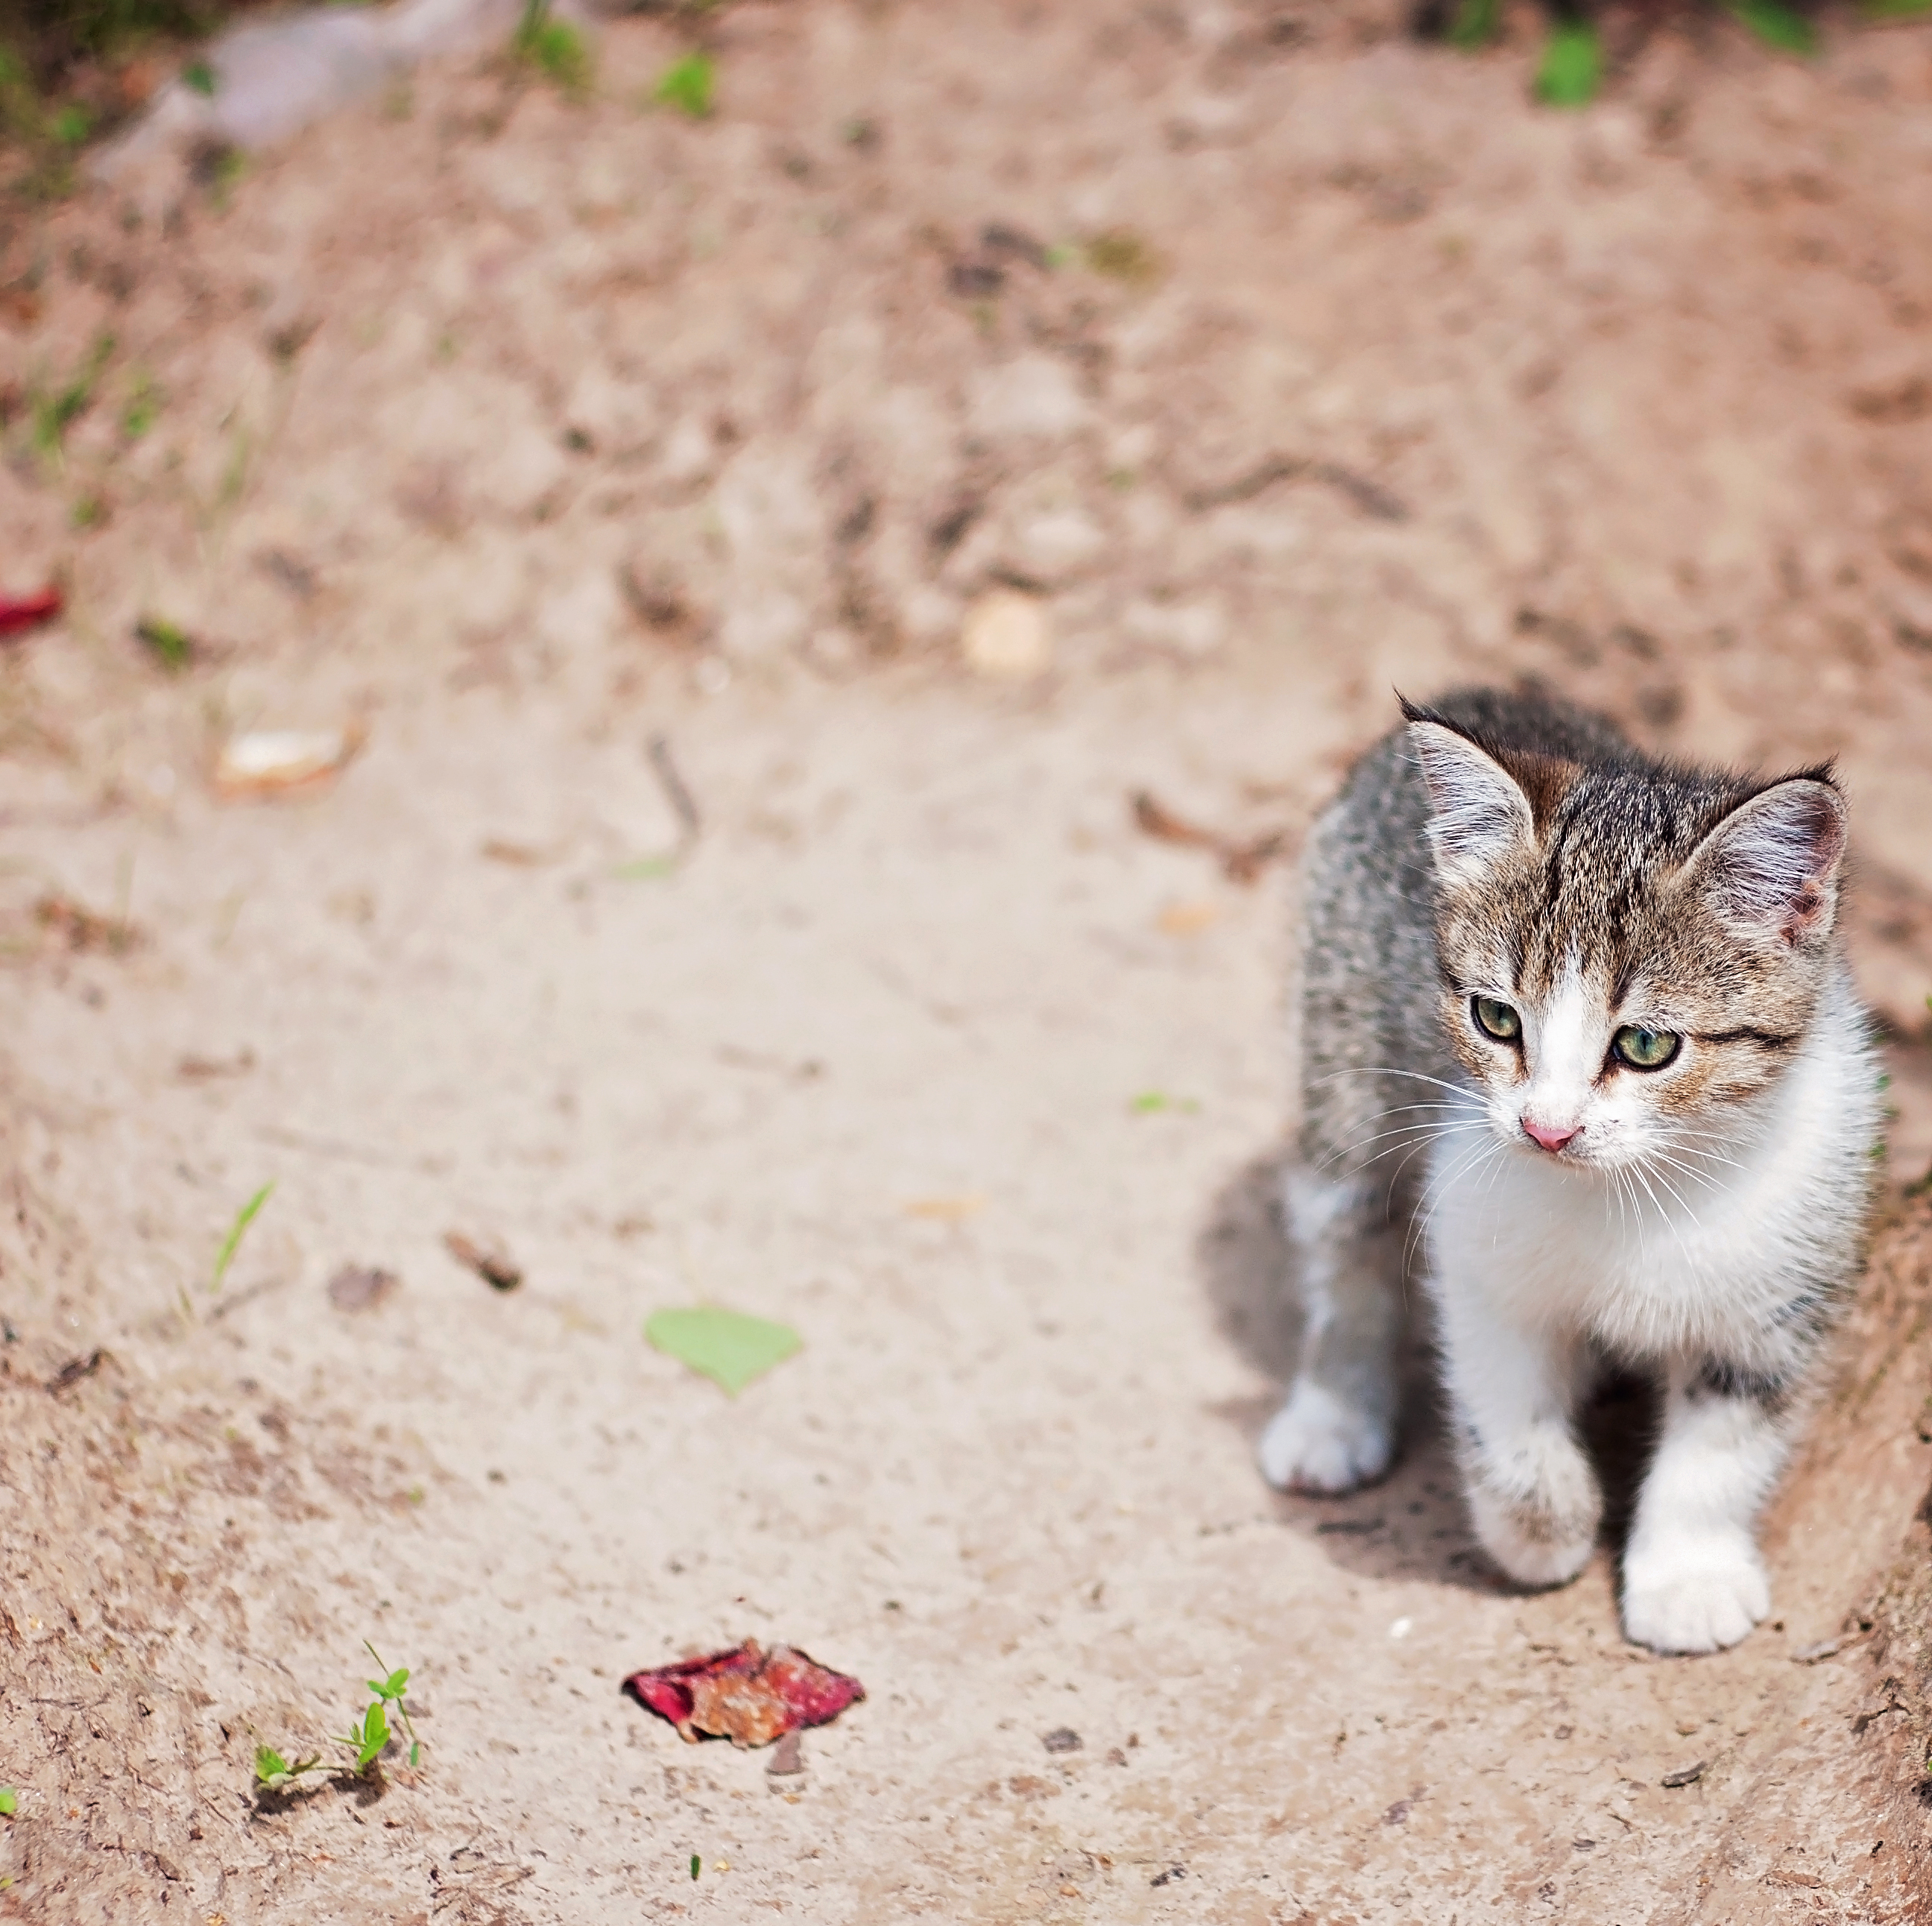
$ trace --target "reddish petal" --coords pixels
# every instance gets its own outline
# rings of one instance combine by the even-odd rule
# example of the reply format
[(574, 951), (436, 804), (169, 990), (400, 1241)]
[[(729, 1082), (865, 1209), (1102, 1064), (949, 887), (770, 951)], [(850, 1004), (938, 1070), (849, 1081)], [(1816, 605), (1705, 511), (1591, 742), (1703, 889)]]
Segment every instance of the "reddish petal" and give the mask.
[(682, 1725), (691, 1718), (695, 1703), (690, 1688), (678, 1679), (641, 1672), (626, 1682), (626, 1685), (646, 1707), (674, 1724)]
[(34, 594), (18, 597), (0, 596), (0, 638), (21, 633), (59, 614), (64, 604), (63, 592), (57, 584)]

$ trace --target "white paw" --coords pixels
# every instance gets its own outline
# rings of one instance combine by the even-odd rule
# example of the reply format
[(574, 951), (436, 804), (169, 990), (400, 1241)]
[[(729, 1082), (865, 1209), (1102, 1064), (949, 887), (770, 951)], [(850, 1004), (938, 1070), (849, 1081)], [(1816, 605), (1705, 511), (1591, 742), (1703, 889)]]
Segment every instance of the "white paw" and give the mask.
[(1392, 1428), (1385, 1416), (1348, 1403), (1313, 1382), (1303, 1379), (1294, 1384), (1287, 1402), (1270, 1422), (1260, 1442), (1258, 1454), (1261, 1469), (1269, 1484), (1280, 1490), (1336, 1493), (1347, 1492), (1379, 1477), (1388, 1469), (1393, 1452)]
[(1467, 1493), (1472, 1520), (1478, 1541), (1507, 1576), (1525, 1587), (1543, 1588), (1568, 1584), (1580, 1573), (1593, 1552), (1601, 1509), (1600, 1492), (1587, 1462), (1566, 1436), (1544, 1454), (1531, 1492), (1502, 1492), (1478, 1479), (1472, 1480)]
[(1702, 1653), (1725, 1648), (1741, 1641), (1770, 1610), (1769, 1587), (1762, 1563), (1748, 1541), (1727, 1545), (1722, 1541), (1684, 1546), (1671, 1555), (1634, 1553), (1627, 1561), (1622, 1611), (1626, 1636), (1633, 1642), (1664, 1653)]

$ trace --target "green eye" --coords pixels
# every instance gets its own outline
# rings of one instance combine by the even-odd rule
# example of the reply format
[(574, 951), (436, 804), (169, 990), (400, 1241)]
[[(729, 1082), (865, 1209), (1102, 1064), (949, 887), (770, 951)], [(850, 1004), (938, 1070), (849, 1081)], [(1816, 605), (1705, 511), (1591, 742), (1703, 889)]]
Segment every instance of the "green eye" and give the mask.
[(1514, 1008), (1503, 1001), (1478, 995), (1472, 999), (1472, 1011), (1477, 1024), (1486, 1034), (1498, 1040), (1512, 1042), (1520, 1040), (1522, 1032), (1521, 1017)]
[(1617, 1031), (1612, 1040), (1612, 1053), (1622, 1063), (1640, 1070), (1660, 1070), (1675, 1059), (1681, 1047), (1682, 1038), (1675, 1033), (1646, 1029), (1638, 1026), (1624, 1026)]

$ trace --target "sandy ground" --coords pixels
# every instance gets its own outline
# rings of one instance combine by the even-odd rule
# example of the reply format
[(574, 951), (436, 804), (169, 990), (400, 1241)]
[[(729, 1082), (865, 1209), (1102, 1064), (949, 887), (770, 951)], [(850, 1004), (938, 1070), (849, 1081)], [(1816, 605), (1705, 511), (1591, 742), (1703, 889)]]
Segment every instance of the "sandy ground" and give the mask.
[[(1931, 1886), (1924, 1756), (1929, 1204), (1898, 1194), (1932, 1159), (1932, 28), (1837, 33), (1815, 70), (1771, 62), (1726, 31), (1654, 38), (1587, 116), (1531, 112), (1520, 41), (1474, 62), (1414, 46), (1376, 10), (808, 4), (713, 20), (722, 112), (694, 125), (638, 105), (679, 40), (662, 22), (613, 25), (588, 102), (464, 64), (322, 128), (234, 182), (161, 177), (28, 217), (5, 236), (2, 587), (68, 572), (72, 613), (0, 662), (5, 1071), (0, 1777), (21, 1790), (0, 1853), (15, 1918), (597, 1922), (649, 1917), (1290, 1921), (1910, 1919)], [(1293, 1338), (1265, 1177), (1290, 1115), (1283, 875), (1248, 888), (1132, 826), (1132, 788), (1230, 832), (1296, 836), (1402, 688), (1534, 674), (1607, 706), (1653, 744), (1767, 762), (1838, 754), (1855, 800), (1858, 965), (1892, 1030), (1892, 1202), (1832, 1400), (1770, 1527), (1778, 1618), (1732, 1654), (1666, 1662), (1621, 1643), (1607, 1553), (1558, 1595), (1501, 1591), (1472, 1552), (1420, 1386), (1404, 1462), (1383, 1487), (1333, 1504), (1271, 1496), (1250, 1460)], [(618, 1694), (626, 1671), (748, 1635), (799, 1642), (868, 1688), (788, 1786), (724, 1745), (692, 1749)], [(422, 1768), (286, 1802), (251, 1796), (253, 1747), (320, 1742), (357, 1707), (364, 1638), (414, 1673)], [(703, 1300), (788, 1321), (805, 1348), (734, 1402), (644, 1343), (651, 1310)], [(236, 728), (352, 724), (365, 746), (338, 780), (272, 804), (220, 800), (208, 772)], [(1004, 583), (1047, 610), (1053, 662), (1024, 683), (976, 679), (956, 649), (970, 599)], [(106, 332), (115, 346), (59, 459), (32, 449), (32, 410)], [(446, 1232), (501, 1240), (527, 1280), (500, 1296), (449, 1258)], [(171, 676), (130, 635), (157, 614), (197, 638), (196, 665)], [(386, 1302), (346, 1313), (326, 1286), (345, 1264), (398, 1274)], [(238, 1207), (277, 1186), (218, 1292), (207, 1280)], [(666, 742), (700, 814), (687, 849), (651, 741)], [(1629, 1460), (1641, 1410), (1595, 1414), (1606, 1456)], [(128, 924), (131, 940), (39, 913), (50, 896)]]

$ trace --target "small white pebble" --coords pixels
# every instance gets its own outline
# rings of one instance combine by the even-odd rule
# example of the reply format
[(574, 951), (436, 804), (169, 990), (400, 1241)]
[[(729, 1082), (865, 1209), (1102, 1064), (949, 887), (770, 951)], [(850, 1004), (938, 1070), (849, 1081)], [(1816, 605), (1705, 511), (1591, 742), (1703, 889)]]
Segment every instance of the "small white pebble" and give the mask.
[(1400, 1640), (1407, 1637), (1413, 1629), (1413, 1621), (1407, 1616), (1395, 1620), (1389, 1628), (1389, 1636), (1394, 1639)]
[(976, 599), (965, 613), (959, 646), (966, 665), (982, 678), (994, 681), (1025, 682), (1040, 676), (1052, 665), (1052, 640), (1046, 611), (1039, 599), (1008, 589), (992, 589)]

